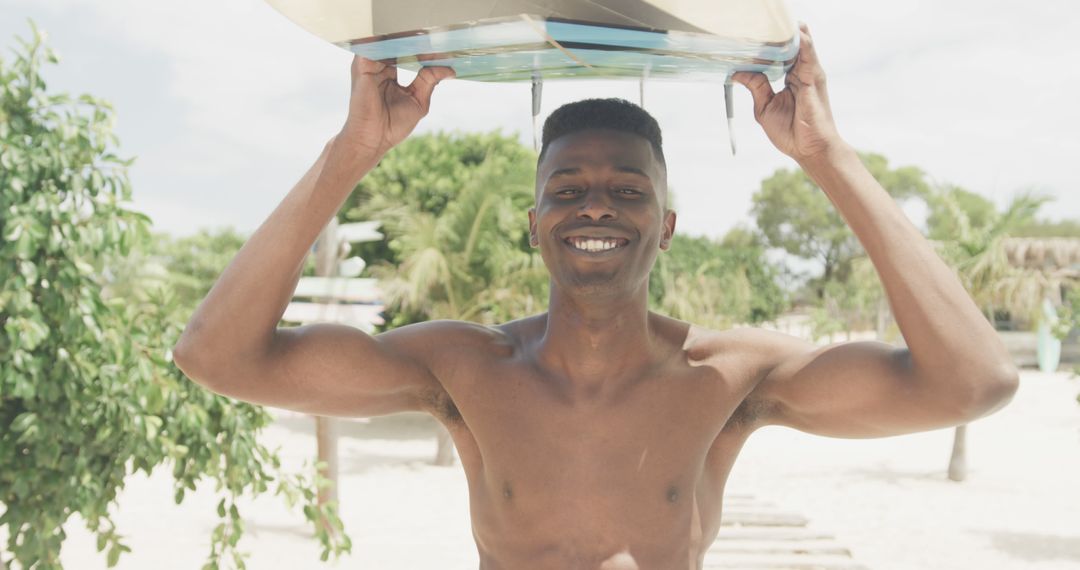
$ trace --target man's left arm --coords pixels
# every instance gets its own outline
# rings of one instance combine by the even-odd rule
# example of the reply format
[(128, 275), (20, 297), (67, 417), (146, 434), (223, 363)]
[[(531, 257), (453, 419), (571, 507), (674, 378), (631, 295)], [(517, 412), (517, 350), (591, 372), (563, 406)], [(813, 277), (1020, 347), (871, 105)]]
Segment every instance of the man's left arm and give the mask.
[(756, 118), (774, 144), (796, 161), (826, 194), (858, 238), (878, 272), (907, 348), (900, 348), (878, 342), (853, 342), (821, 347), (788, 336), (762, 331), (755, 334), (765, 364), (759, 383), (750, 397), (765, 413), (760, 422), (788, 425), (809, 432), (845, 437), (875, 437), (926, 430), (964, 423), (995, 411), (1010, 400), (1018, 385), (1018, 373), (1004, 344), (948, 266), (862, 164), (856, 152), (841, 139), (836, 130), (829, 105), (824, 76), (807, 29), (803, 25), (800, 54), (794, 67), (788, 73), (785, 90), (775, 93), (762, 74), (739, 73), (734, 77), (753, 93)]

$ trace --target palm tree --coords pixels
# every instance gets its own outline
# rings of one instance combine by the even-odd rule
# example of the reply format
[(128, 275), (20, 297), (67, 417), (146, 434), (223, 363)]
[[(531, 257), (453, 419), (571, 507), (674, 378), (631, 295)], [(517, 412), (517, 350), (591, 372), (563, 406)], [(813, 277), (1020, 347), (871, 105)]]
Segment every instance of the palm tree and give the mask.
[[(710, 328), (725, 329), (732, 325), (737, 314), (748, 314), (752, 293), (749, 280), (744, 272), (736, 271), (719, 276), (709, 273), (720, 265), (720, 259), (711, 259), (704, 262), (692, 273), (676, 272), (662, 259), (657, 268), (663, 293), (659, 300), (658, 309), (669, 316)], [(732, 310), (733, 306), (746, 309), (742, 311)]]

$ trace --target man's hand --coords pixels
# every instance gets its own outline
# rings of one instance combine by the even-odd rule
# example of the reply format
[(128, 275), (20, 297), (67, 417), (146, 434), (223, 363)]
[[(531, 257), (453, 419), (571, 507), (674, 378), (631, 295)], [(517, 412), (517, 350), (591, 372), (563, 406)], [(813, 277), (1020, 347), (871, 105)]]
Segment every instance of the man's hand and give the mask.
[(739, 72), (733, 75), (733, 80), (747, 87), (753, 95), (755, 118), (762, 126), (769, 138), (780, 151), (801, 163), (805, 160), (824, 155), (828, 151), (844, 144), (836, 130), (827, 95), (825, 74), (819, 63), (807, 26), (800, 23), (800, 47), (796, 62), (786, 75), (785, 81), (786, 87), (778, 93), (774, 92), (765, 74), (750, 72)]
[(406, 138), (412, 131), (420, 119), (428, 113), (433, 90), (439, 82), (454, 75), (453, 69), (446, 67), (423, 67), (409, 86), (403, 87), (397, 83), (397, 67), (354, 56), (351, 69), (351, 91), (348, 118), (335, 141), (378, 158)]

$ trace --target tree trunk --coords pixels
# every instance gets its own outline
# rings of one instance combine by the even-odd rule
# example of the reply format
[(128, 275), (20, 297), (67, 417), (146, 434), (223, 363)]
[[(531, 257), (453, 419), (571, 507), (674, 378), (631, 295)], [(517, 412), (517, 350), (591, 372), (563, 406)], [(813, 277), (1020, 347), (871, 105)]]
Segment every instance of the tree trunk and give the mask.
[[(317, 461), (326, 465), (319, 470), (321, 476), (329, 480), (332, 484), (318, 490), (318, 504), (323, 505), (330, 501), (337, 501), (338, 473), (337, 431), (336, 419), (316, 415)], [(336, 235), (338, 223), (335, 216), (321, 232), (316, 245), (316, 275), (326, 277), (333, 277), (337, 275), (338, 253), (339, 242)], [(321, 527), (330, 530), (330, 526), (323, 521), (318, 521)], [(322, 302), (332, 302), (329, 298)]]
[(878, 300), (877, 306), (876, 323), (876, 332), (877, 340), (884, 341), (886, 336), (887, 328), (889, 306), (886, 298), (882, 297)]
[[(337, 434), (338, 426), (335, 418), (316, 416), (317, 459), (322, 466), (318, 471), (320, 475), (330, 481), (330, 485), (318, 488), (318, 505), (324, 505), (331, 501), (337, 504), (338, 498), (338, 469)], [(317, 522), (320, 528), (332, 531), (333, 527), (323, 520)]]
[(437, 422), (436, 429), (437, 451), (433, 463), (437, 466), (450, 466), (455, 463), (454, 446), (453, 441), (450, 434), (444, 425), (440, 422)]
[(948, 470), (948, 476), (950, 480), (959, 482), (965, 480), (967, 473), (966, 450), (966, 424), (955, 427), (954, 443), (949, 465)]

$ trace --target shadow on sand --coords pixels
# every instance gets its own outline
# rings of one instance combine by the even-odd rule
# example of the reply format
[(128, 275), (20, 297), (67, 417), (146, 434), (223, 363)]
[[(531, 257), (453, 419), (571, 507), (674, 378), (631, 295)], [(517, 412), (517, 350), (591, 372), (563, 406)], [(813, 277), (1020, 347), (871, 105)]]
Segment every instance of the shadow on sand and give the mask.
[(996, 531), (974, 531), (989, 537), (993, 548), (1012, 557), (1028, 562), (1063, 561), (1075, 561), (1080, 562), (1080, 535), (1072, 536), (994, 530)]
[(933, 482), (952, 483), (947, 476), (946, 469), (927, 471), (905, 471), (883, 466), (864, 468), (850, 470), (851, 474), (865, 479), (869, 479), (900, 486), (910, 482)]
[(314, 533), (310, 524), (305, 522), (286, 524), (280, 524), (261, 522), (248, 516), (245, 520), (245, 533), (249, 533), (253, 537), (258, 538), (262, 532), (273, 535), (283, 535), (297, 537), (309, 540), (314, 539)]

